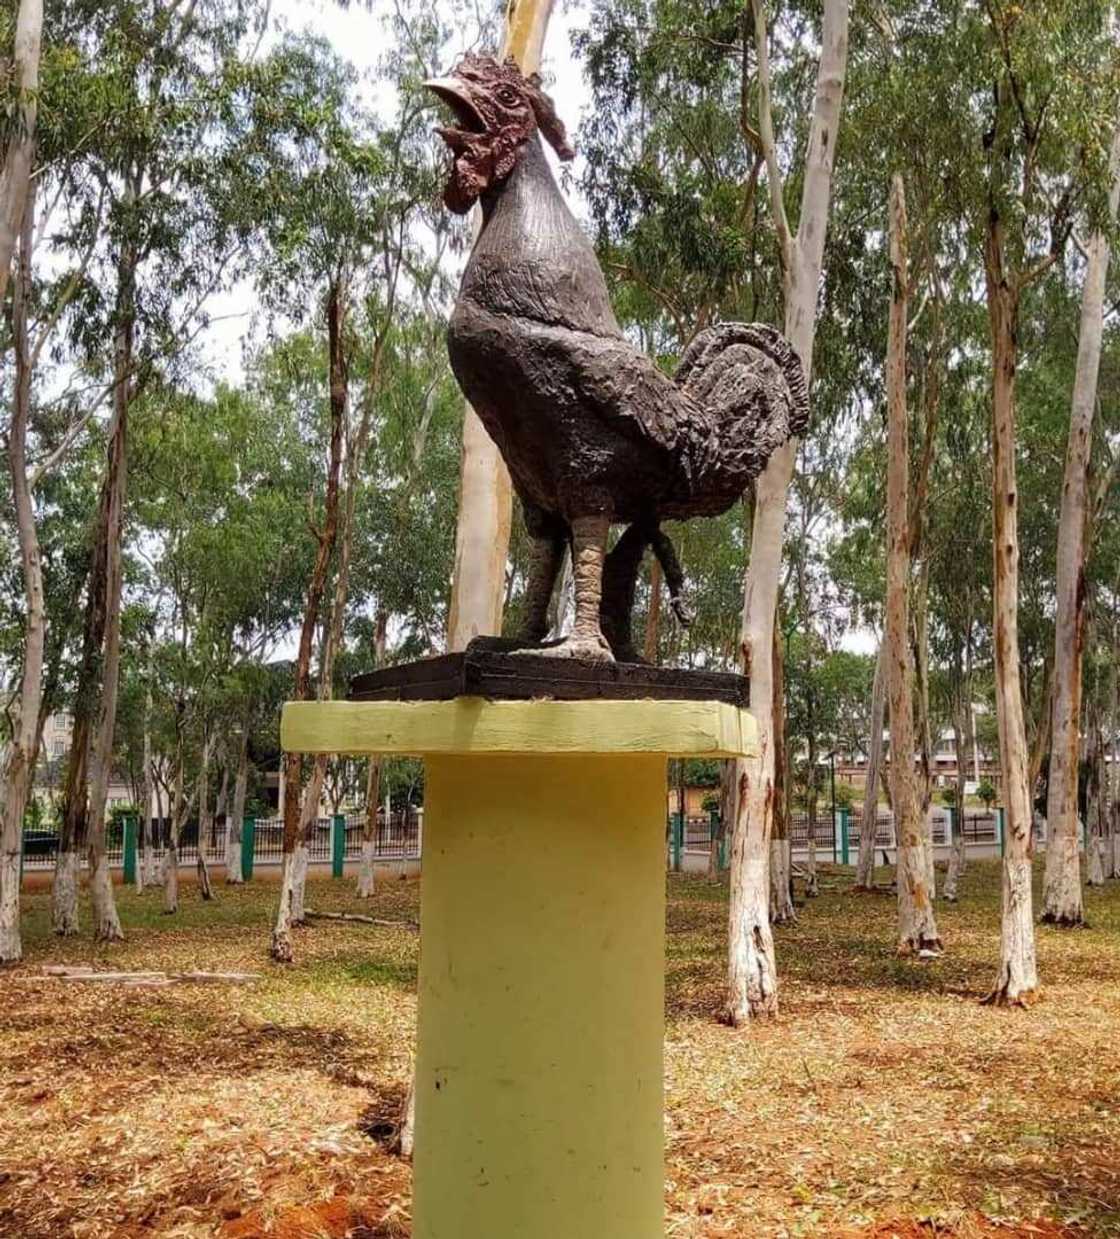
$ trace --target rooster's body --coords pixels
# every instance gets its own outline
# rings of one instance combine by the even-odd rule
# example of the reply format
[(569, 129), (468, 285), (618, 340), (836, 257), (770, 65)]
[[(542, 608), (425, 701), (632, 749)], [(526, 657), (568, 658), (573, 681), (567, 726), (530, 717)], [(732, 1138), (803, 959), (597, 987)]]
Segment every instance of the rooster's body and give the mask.
[[(462, 203), (461, 182), (478, 183), (484, 221), (466, 269), (448, 332), (449, 357), (458, 382), (504, 456), (536, 543), (527, 638), (539, 641), (565, 544), (571, 538), (576, 572), (576, 632), (556, 652), (595, 657), (607, 656), (598, 616), (602, 583), (603, 624), (616, 657), (630, 658), (628, 610), (643, 552), (653, 544), (676, 601), (681, 577), (659, 521), (720, 514), (738, 500), (777, 447), (806, 428), (807, 398), (800, 362), (787, 342), (770, 327), (727, 322), (698, 333), (671, 379), (628, 342), (617, 325), (594, 249), (566, 206), (553, 178), (534, 124), (518, 143), (516, 119), (495, 123), (487, 108), (512, 98), (517, 69), (473, 56), (450, 78), (432, 84), (470, 128), (442, 132), (458, 159), (446, 200)], [(562, 129), (530, 78), (523, 110), (568, 154)], [(616, 521), (632, 526), (608, 558), (603, 582), (606, 533)], [(495, 159), (510, 167), (500, 180), (493, 175)]]

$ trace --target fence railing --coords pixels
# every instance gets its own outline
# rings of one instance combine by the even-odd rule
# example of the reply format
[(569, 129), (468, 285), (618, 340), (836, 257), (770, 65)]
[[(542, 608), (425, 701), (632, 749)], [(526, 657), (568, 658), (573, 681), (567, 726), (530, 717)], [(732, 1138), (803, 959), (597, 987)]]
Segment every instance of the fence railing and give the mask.
[[(344, 864), (359, 861), (366, 852), (367, 817), (363, 814), (318, 818), (307, 833), (307, 844), (310, 864), (330, 863), (336, 874), (341, 874)], [(417, 860), (421, 854), (422, 812), (412, 809), (390, 813), (378, 812), (368, 845), (373, 860)], [(242, 827), (241, 857), (243, 873), (249, 878), (256, 866), (281, 864), (283, 853), (283, 818), (246, 818)], [(226, 857), (226, 827), (222, 822), (200, 834), (198, 821), (184, 823), (179, 833), (178, 858), (181, 866), (196, 865), (200, 854), (207, 865), (224, 864)], [(106, 852), (111, 866), (125, 869), (126, 878), (134, 873), (139, 842), (138, 822), (132, 819), (111, 824), (107, 829)], [(54, 870), (59, 846), (58, 833), (40, 830), (23, 833), (22, 868), (26, 871)], [(151, 827), (152, 850), (157, 864), (163, 865), (170, 842), (170, 819), (153, 819)], [(82, 866), (89, 864), (85, 847), (79, 849)]]
[[(837, 810), (835, 817), (828, 807), (818, 811), (815, 820), (808, 813), (794, 813), (787, 822), (791, 847), (797, 852), (805, 852), (812, 837), (819, 856), (823, 851), (841, 864), (853, 863), (859, 848), (862, 821), (845, 810)], [(670, 868), (677, 870), (683, 867), (685, 854), (709, 854), (714, 840), (720, 839), (721, 868), (726, 866), (727, 840), (719, 835), (719, 813), (715, 811), (704, 817), (689, 816), (682, 821), (677, 814), (669, 814), (667, 833)], [(959, 827), (967, 845), (1002, 845), (1001, 810), (967, 813)], [(948, 809), (936, 806), (929, 811), (933, 846), (944, 847), (952, 842), (951, 814)], [(875, 849), (893, 849), (896, 844), (893, 817), (890, 812), (880, 812), (876, 818)], [(1035, 820), (1035, 840), (1043, 843), (1045, 835), (1044, 825)]]

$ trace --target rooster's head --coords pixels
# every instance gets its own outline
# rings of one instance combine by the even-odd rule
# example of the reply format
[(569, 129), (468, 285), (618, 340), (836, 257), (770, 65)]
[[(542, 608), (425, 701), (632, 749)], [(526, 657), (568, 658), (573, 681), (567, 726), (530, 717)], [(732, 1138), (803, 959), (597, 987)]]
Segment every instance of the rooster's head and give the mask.
[(504, 181), (515, 167), (522, 146), (539, 130), (563, 161), (575, 157), (562, 123), (556, 115), (551, 99), (542, 91), (538, 74), (523, 75), (512, 57), (503, 63), (491, 56), (467, 53), (447, 76), (426, 81), (424, 85), (449, 106), (455, 115), (457, 125), (436, 129), (453, 153), (453, 163), (443, 202), (453, 213), (464, 214), (487, 189)]

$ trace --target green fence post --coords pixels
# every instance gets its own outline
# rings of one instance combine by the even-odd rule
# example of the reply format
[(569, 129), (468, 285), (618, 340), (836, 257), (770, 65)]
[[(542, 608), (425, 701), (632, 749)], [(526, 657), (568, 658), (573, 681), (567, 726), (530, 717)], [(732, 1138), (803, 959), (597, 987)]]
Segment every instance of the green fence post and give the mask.
[(1005, 853), (1005, 809), (1001, 807), (997, 809), (997, 818), (999, 837), (999, 842), (1000, 856), (1003, 857)]
[(255, 817), (245, 817), (243, 821), (241, 843), (241, 864), (243, 881), (247, 882), (252, 879), (253, 873), (255, 846), (255, 829), (256, 821)]
[(683, 837), (683, 814), (674, 812), (671, 816), (672, 839), (671, 852), (671, 864), (673, 872), (680, 872), (682, 863)]
[(345, 842), (346, 820), (344, 815), (337, 814), (333, 817), (332, 826), (332, 877), (340, 879), (343, 875), (345, 852)]
[(126, 885), (133, 884), (136, 878), (138, 821), (135, 817), (129, 816), (123, 820), (123, 880)]
[(852, 814), (850, 809), (840, 809), (840, 864), (849, 866), (852, 862), (852, 832), (851, 828)]
[(21, 823), (20, 836), (20, 858), (19, 881), (21, 890), (24, 872), (25, 842), (25, 828)]

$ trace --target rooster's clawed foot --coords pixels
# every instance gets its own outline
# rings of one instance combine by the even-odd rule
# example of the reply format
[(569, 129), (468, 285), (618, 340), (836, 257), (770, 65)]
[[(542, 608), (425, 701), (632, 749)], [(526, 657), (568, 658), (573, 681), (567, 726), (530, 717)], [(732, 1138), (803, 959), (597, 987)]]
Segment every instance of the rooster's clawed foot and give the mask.
[(557, 644), (538, 648), (527, 648), (514, 651), (515, 654), (530, 654), (543, 657), (562, 658), (608, 663), (615, 661), (609, 645), (604, 637), (600, 635), (593, 637), (573, 634)]

